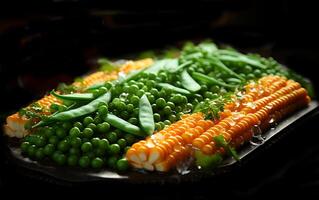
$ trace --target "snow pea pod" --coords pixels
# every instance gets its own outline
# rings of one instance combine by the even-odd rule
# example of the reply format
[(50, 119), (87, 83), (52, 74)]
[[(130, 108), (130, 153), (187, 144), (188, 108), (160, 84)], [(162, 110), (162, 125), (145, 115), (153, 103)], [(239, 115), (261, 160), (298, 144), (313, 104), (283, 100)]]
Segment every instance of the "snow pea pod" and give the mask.
[(193, 72), (191, 76), (197, 80), (211, 84), (214, 84), (222, 86), (228, 88), (233, 88), (237, 87), (234, 85), (227, 84), (218, 80), (214, 78), (197, 72)]
[(108, 92), (103, 95), (99, 97), (87, 104), (82, 106), (75, 109), (70, 110), (63, 112), (61, 112), (48, 118), (47, 120), (51, 122), (52, 121), (65, 121), (69, 120), (86, 115), (94, 112), (97, 111), (98, 108), (101, 103), (107, 103), (110, 101), (111, 97), (111, 93), (109, 92)]
[(146, 95), (145, 94), (140, 98), (139, 105), (139, 119), (141, 127), (148, 135), (150, 135), (154, 132), (155, 128), (155, 125), (154, 120), (152, 107)]
[(54, 91), (51, 91), (51, 93), (49, 93), (59, 99), (63, 100), (78, 101), (90, 101), (96, 98), (94, 96), (92, 93), (79, 93), (67, 94), (63, 95), (59, 94)]
[(191, 94), (189, 91), (182, 88), (176, 87), (170, 84), (166, 83), (160, 83), (157, 85), (163, 88), (171, 90), (178, 93), (187, 94), (185, 95)]
[(113, 126), (121, 130), (131, 134), (134, 135), (141, 137), (145, 137), (146, 135), (146, 134), (142, 132), (142, 131), (139, 127), (132, 124), (112, 114), (107, 114), (107, 116), (103, 119), (107, 122)]
[(181, 74), (181, 76), (180, 80), (183, 87), (188, 90), (192, 92), (196, 92), (200, 90), (201, 88), (201, 86), (191, 77), (187, 71), (188, 70), (184, 70)]

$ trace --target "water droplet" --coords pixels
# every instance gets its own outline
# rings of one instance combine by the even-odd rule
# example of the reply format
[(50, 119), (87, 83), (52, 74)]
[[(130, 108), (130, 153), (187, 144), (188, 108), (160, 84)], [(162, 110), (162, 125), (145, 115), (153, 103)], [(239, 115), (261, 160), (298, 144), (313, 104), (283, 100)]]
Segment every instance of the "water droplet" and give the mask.
[(121, 93), (119, 97), (122, 101), (126, 101), (129, 94), (127, 93)]
[(191, 170), (189, 169), (193, 162), (194, 162), (194, 158), (191, 156), (190, 155), (187, 159), (179, 162), (178, 163), (176, 166), (176, 168), (179, 174), (184, 175), (190, 173)]

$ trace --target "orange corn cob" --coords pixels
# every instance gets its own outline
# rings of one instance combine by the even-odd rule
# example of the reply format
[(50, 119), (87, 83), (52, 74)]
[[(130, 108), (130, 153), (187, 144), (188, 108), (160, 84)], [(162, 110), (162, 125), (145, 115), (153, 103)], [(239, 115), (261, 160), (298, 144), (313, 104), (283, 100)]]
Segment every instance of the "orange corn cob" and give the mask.
[(134, 144), (128, 151), (126, 155), (127, 159), (134, 167), (148, 170), (167, 171), (188, 157), (192, 155), (192, 148), (200, 149), (204, 154), (224, 153), (224, 150), (216, 145), (213, 139), (216, 136), (222, 135), (232, 146), (237, 147), (250, 140), (254, 134), (253, 128), (257, 126), (264, 130), (268, 129), (270, 121), (278, 121), (288, 114), (308, 104), (310, 100), (305, 89), (301, 87), (299, 83), (279, 76), (267, 76), (258, 80), (258, 82), (253, 82), (246, 85), (244, 93), (241, 97), (226, 105), (224, 110), (220, 115), (220, 119), (216, 121), (204, 120), (203, 114), (197, 113), (190, 115), (185, 115), (183, 119), (175, 123), (161, 131), (146, 139)]
[[(89, 75), (83, 78), (83, 81), (79, 82), (75, 82), (71, 84), (77, 87), (80, 93), (84, 89), (90, 86), (107, 81), (117, 79), (119, 73), (127, 73), (132, 70), (136, 70), (144, 68), (149, 66), (153, 63), (153, 59), (146, 59), (135, 61), (128, 61), (121, 66), (118, 70), (110, 72), (102, 71), (96, 72)], [(16, 137), (21, 138), (25, 136), (30, 133), (23, 127), (27, 121), (26, 117), (21, 116), (17, 113), (14, 114), (6, 118), (7, 125), (4, 125), (4, 130), (5, 134), (11, 137)], [(49, 115), (50, 113), (50, 107), (53, 103), (58, 104), (63, 103), (58, 99), (51, 95), (46, 95), (41, 99), (36, 102), (39, 106), (41, 106), (43, 110), (42, 114)]]
[(183, 119), (158, 132), (144, 140), (142, 140), (134, 144), (128, 151), (126, 155), (129, 162), (134, 166), (138, 168), (143, 168), (152, 171), (156, 169), (158, 171), (167, 171), (177, 164), (179, 162), (190, 156), (191, 150), (190, 146), (187, 145), (191, 143), (192, 139), (196, 137), (212, 126), (213, 126), (213, 122), (210, 120), (204, 120), (204, 115), (201, 113), (195, 113), (195, 114), (183, 116)]

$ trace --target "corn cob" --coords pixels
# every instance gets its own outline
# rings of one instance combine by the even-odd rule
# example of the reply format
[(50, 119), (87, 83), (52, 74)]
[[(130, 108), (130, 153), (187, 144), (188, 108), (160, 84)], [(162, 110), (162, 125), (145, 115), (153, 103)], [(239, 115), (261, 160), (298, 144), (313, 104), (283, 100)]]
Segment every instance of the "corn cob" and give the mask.
[[(119, 73), (128, 73), (132, 70), (136, 70), (150, 66), (154, 61), (151, 59), (142, 59), (144, 60), (132, 61), (128, 61), (121, 66), (118, 70), (110, 72), (102, 71), (96, 72), (89, 75), (83, 78), (82, 82), (75, 82), (71, 85), (75, 85), (79, 92), (88, 87), (96, 84), (105, 82), (106, 81), (113, 80), (117, 79)], [(11, 137), (15, 137), (22, 138), (30, 133), (24, 128), (25, 123), (29, 120), (26, 117), (18, 115), (20, 114), (18, 112), (7, 117), (6, 122), (7, 124), (4, 125), (4, 130), (5, 134)], [(46, 95), (41, 99), (35, 102), (43, 109), (43, 115), (47, 115), (51, 114), (50, 111), (50, 107), (53, 103), (58, 104), (63, 103), (58, 99), (51, 95)]]
[(251, 139), (254, 134), (253, 128), (259, 126), (262, 130), (266, 130), (269, 126), (269, 121), (278, 121), (295, 110), (305, 106), (309, 103), (310, 99), (305, 89), (301, 87), (299, 83), (279, 76), (267, 76), (258, 80), (258, 82), (246, 85), (245, 92), (241, 97), (226, 105), (224, 110), (220, 115), (220, 119), (215, 121), (204, 120), (204, 114), (198, 113), (184, 116), (184, 118), (165, 129), (144, 140), (134, 144), (127, 152), (126, 157), (133, 167), (149, 170), (167, 171), (185, 159), (191, 156), (193, 148), (198, 149), (206, 154), (223, 153), (226, 151), (217, 145), (213, 139), (216, 136), (222, 135), (227, 142), (234, 147), (238, 147)]

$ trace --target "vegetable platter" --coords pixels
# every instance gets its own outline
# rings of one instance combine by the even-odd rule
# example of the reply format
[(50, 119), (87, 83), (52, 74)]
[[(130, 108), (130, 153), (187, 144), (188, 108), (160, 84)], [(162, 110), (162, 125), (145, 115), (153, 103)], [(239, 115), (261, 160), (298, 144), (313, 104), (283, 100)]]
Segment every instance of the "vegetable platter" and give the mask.
[(281, 65), (272, 58), (265, 58), (255, 54), (244, 54), (231, 48), (220, 48), (212, 42), (206, 41), (198, 44), (186, 43), (182, 49), (134, 61), (112, 62), (103, 58), (99, 59), (100, 70), (78, 79), (72, 84), (61, 84), (41, 99), (32, 103), (7, 117), (4, 132), (8, 137), (10, 153), (14, 161), (28, 168), (63, 180), (80, 182), (84, 181), (111, 180), (152, 182), (191, 180), (198, 180), (208, 174), (217, 174), (228, 168), (242, 163), (251, 153), (269, 141), (284, 134), (286, 130), (311, 113), (318, 107), (318, 103), (310, 99), (314, 97), (312, 84), (306, 79)]

